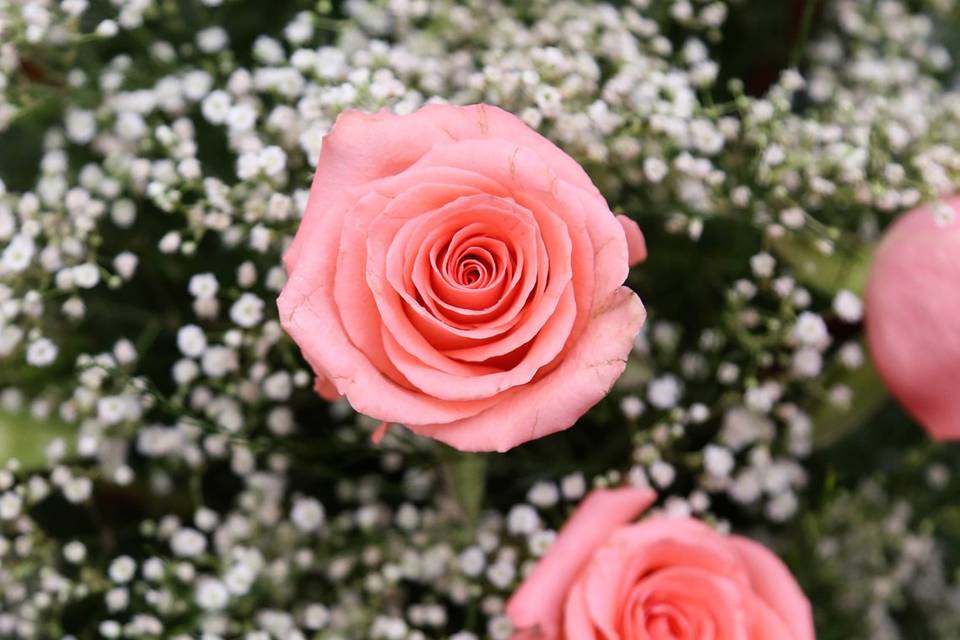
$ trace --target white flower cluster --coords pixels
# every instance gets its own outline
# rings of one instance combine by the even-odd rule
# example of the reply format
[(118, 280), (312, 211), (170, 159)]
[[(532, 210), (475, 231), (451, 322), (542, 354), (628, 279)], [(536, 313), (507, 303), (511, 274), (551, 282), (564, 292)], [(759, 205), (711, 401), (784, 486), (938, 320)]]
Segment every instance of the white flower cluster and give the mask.
[[(960, 600), (960, 582), (946, 570), (946, 550), (943, 543), (925, 527), (917, 524), (919, 519), (935, 519), (945, 515), (932, 510), (922, 517), (918, 512), (929, 497), (948, 490), (952, 473), (942, 462), (933, 462), (927, 465), (928, 482), (918, 488), (928, 496), (915, 499), (894, 493), (883, 478), (872, 478), (862, 481), (854, 490), (835, 496), (814, 521), (819, 535), (810, 553), (815, 559), (813, 572), (828, 580), (831, 575), (843, 575), (861, 588), (829, 593), (827, 597), (836, 597), (839, 610), (848, 618), (844, 622), (852, 629), (865, 624), (864, 636), (884, 640), (904, 640), (925, 632), (929, 637), (948, 638), (960, 632), (960, 618), (957, 614), (957, 604)], [(910, 606), (919, 609), (924, 631), (913, 626), (907, 630), (897, 621)]]

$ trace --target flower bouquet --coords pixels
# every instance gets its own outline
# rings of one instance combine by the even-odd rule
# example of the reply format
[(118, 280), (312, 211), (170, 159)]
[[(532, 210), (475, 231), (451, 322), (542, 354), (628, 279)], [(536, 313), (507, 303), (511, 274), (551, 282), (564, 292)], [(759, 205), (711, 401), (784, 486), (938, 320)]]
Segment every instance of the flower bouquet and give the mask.
[(960, 637), (960, 479), (960, 281), (960, 8), (948, 0), (342, 0), (0, 0), (0, 638), (423, 640), (945, 640)]

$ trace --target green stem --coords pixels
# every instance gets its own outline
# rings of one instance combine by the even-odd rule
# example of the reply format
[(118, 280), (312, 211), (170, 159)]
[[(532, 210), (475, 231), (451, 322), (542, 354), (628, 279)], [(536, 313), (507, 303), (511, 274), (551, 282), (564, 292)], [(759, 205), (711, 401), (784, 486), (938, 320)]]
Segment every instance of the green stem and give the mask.
[(461, 452), (439, 444), (437, 452), (445, 484), (449, 493), (457, 503), (464, 521), (472, 529), (476, 525), (483, 503), (485, 493), (487, 460), (484, 454)]
[(806, 46), (809, 37), (817, 7), (819, 3), (818, 0), (806, 0), (801, 21), (800, 29), (790, 55), (790, 65), (795, 68), (799, 64), (801, 56)]

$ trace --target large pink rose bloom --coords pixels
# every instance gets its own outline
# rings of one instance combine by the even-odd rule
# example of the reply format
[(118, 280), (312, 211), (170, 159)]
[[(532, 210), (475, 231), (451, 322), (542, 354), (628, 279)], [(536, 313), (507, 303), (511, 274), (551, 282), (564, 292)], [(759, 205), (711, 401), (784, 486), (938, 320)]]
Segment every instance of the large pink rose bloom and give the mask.
[(722, 535), (692, 518), (654, 517), (629, 525), (656, 497), (652, 491), (626, 488), (593, 491), (563, 528), (553, 546), (509, 601), (506, 612), (517, 630), (513, 640), (811, 640), (815, 638), (810, 604), (783, 563), (767, 549), (743, 537)]
[(410, 115), (344, 113), (324, 141), (305, 216), (284, 260), (290, 277), (278, 300), (281, 321), (319, 377), (318, 390), (326, 396), (343, 393), (357, 411), (443, 441), (462, 450), (502, 450), (566, 428), (606, 394), (621, 372), (646, 313), (637, 296), (623, 285), (631, 262), (644, 257), (643, 237), (635, 223), (612, 213), (579, 164), (515, 117), (495, 107), (430, 105)]
[(931, 207), (922, 207), (903, 216), (889, 229), (876, 252), (870, 273), (866, 296), (866, 327), (870, 351), (877, 368), (888, 388), (931, 436), (939, 440), (960, 440), (960, 289), (960, 197), (954, 197), (945, 203), (955, 214), (952, 220), (938, 219)]

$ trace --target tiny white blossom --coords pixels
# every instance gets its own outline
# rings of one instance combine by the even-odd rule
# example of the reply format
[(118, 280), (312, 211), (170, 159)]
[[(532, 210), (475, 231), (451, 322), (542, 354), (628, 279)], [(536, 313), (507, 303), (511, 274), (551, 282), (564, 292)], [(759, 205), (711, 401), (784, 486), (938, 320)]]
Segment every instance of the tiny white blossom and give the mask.
[(321, 503), (313, 498), (298, 498), (295, 501), (291, 510), (291, 520), (298, 529), (307, 533), (316, 531), (323, 523), (325, 519), (325, 512)]
[(203, 609), (211, 611), (215, 611), (222, 610), (228, 603), (230, 596), (229, 592), (226, 587), (221, 581), (211, 577), (204, 576), (198, 580), (195, 592), (196, 603)]
[(620, 408), (625, 417), (632, 420), (636, 419), (644, 413), (645, 409), (645, 405), (641, 399), (634, 395), (625, 395), (620, 402)]
[(104, 38), (110, 38), (116, 35), (119, 31), (119, 29), (116, 22), (108, 19), (100, 22), (95, 29), (97, 35)]
[(269, 176), (277, 176), (285, 170), (287, 158), (283, 149), (275, 145), (271, 145), (262, 150), (259, 157), (259, 164), (264, 173)]
[(586, 493), (586, 481), (583, 475), (579, 473), (574, 473), (563, 478), (561, 482), (561, 490), (565, 499), (570, 500), (578, 500)]
[(755, 275), (761, 278), (768, 278), (773, 275), (776, 264), (775, 259), (770, 254), (764, 253), (760, 253), (753, 256), (750, 260), (751, 269)]
[(72, 479), (62, 487), (64, 497), (69, 501), (73, 503), (81, 503), (87, 500), (92, 495), (93, 484), (90, 478), (82, 477)]
[(527, 535), (541, 528), (541, 523), (540, 518), (536, 511), (531, 505), (525, 504), (514, 505), (507, 517), (507, 527), (510, 533), (517, 535)]
[(220, 51), (226, 47), (228, 43), (228, 36), (226, 31), (220, 27), (210, 27), (197, 33), (196, 38), (198, 47), (205, 53), (215, 53)]
[(528, 547), (532, 555), (536, 557), (540, 557), (544, 556), (556, 539), (556, 532), (552, 530), (542, 530), (533, 533), (528, 539)]
[(646, 175), (647, 180), (653, 183), (659, 183), (668, 174), (668, 166), (664, 161), (656, 157), (649, 157), (644, 160), (643, 167), (645, 177)]
[(71, 109), (66, 116), (65, 125), (67, 136), (71, 141), (77, 144), (87, 144), (94, 138), (97, 129), (95, 116), (92, 111), (85, 110)]
[(15, 235), (7, 245), (0, 258), (0, 267), (9, 272), (15, 273), (24, 271), (30, 264), (35, 253), (35, 244), (33, 238), (23, 235)]
[(195, 297), (199, 299), (210, 299), (215, 297), (219, 289), (219, 284), (215, 276), (210, 273), (205, 273), (192, 276), (189, 282), (188, 291)]
[(848, 342), (840, 348), (838, 356), (841, 363), (848, 369), (857, 369), (864, 363), (864, 355), (862, 347), (857, 342)]
[(514, 565), (505, 561), (498, 561), (489, 567), (486, 573), (487, 579), (498, 588), (505, 589), (509, 587), (513, 582), (516, 576), (516, 569)]
[(264, 301), (255, 295), (250, 293), (245, 293), (231, 306), (230, 313), (230, 317), (233, 322), (238, 325), (245, 328), (250, 328), (260, 323), (263, 318)]
[(97, 401), (97, 418), (103, 423), (107, 425), (117, 424), (134, 414), (131, 410), (132, 400), (126, 396), (120, 395), (113, 396), (104, 396)]
[(492, 640), (506, 640), (514, 635), (514, 627), (509, 618), (505, 616), (498, 616), (491, 619), (487, 628), (489, 635)]
[(108, 568), (108, 575), (113, 582), (120, 584), (126, 583), (131, 581), (135, 574), (137, 566), (134, 560), (128, 556), (119, 556), (111, 562)]
[(207, 339), (205, 333), (198, 325), (189, 324), (180, 328), (177, 333), (177, 344), (179, 349), (185, 356), (195, 358), (200, 357), (206, 351), (207, 345)]
[(782, 224), (791, 229), (798, 229), (804, 226), (806, 219), (806, 215), (802, 209), (795, 207), (781, 211), (779, 218)]
[(214, 345), (204, 351), (201, 362), (201, 367), (204, 373), (209, 376), (215, 378), (223, 377), (226, 373), (235, 369), (238, 365), (237, 354), (232, 349), (219, 345)]
[(58, 348), (52, 341), (47, 338), (40, 338), (30, 343), (27, 349), (26, 356), (26, 362), (32, 366), (43, 367), (48, 366), (56, 360), (58, 353)]
[(329, 610), (324, 606), (320, 604), (311, 604), (304, 608), (303, 617), (303, 623), (306, 628), (312, 630), (318, 630), (322, 629), (328, 625), (331, 618)]
[(134, 274), (138, 264), (138, 256), (128, 251), (119, 254), (114, 258), (113, 265), (115, 270), (120, 277), (125, 280), (130, 280)]
[(76, 286), (85, 289), (89, 289), (94, 287), (100, 282), (100, 273), (99, 269), (95, 264), (89, 263), (85, 263), (80, 265), (73, 267), (72, 272), (74, 282)]
[(536, 506), (542, 508), (548, 508), (554, 506), (559, 500), (560, 495), (559, 490), (555, 484), (541, 481), (534, 484), (528, 492), (527, 499)]
[(468, 548), (461, 553), (458, 560), (460, 569), (464, 574), (471, 577), (475, 577), (481, 574), (484, 570), (486, 566), (486, 557), (483, 551), (478, 547), (474, 546)]
[(821, 354), (817, 349), (809, 347), (803, 347), (794, 352), (791, 367), (793, 372), (798, 376), (802, 378), (812, 378), (817, 376), (821, 373), (823, 359)]
[(184, 557), (194, 557), (202, 554), (206, 550), (207, 544), (206, 538), (198, 531), (188, 527), (184, 527), (175, 532), (170, 541), (171, 548), (176, 555)]
[(669, 374), (655, 379), (648, 384), (647, 398), (651, 405), (662, 410), (670, 409), (676, 406), (680, 399), (682, 394), (682, 388), (680, 382), (677, 377)]
[(793, 329), (793, 337), (802, 344), (814, 346), (819, 348), (825, 346), (829, 339), (829, 334), (825, 323), (822, 317), (812, 312), (803, 312), (798, 317)]
[(86, 11), (89, 5), (88, 0), (62, 0), (60, 4), (61, 9), (68, 15), (75, 17), (80, 15)]
[(181, 245), (181, 238), (180, 234), (174, 231), (171, 231), (162, 236), (158, 244), (158, 247), (161, 252), (169, 254), (177, 251)]
[(672, 484), (676, 476), (676, 472), (673, 466), (666, 462), (658, 460), (651, 465), (649, 469), (650, 476), (659, 488), (664, 489)]
[(226, 120), (231, 108), (232, 102), (230, 95), (224, 91), (217, 90), (210, 93), (203, 101), (201, 107), (202, 114), (207, 121), (213, 124), (223, 124)]
[(76, 564), (80, 563), (86, 558), (87, 550), (84, 544), (75, 540), (64, 545), (63, 550), (64, 558), (69, 562)]
[(179, 385), (186, 385), (196, 379), (200, 372), (200, 367), (194, 360), (186, 359), (180, 359), (173, 366), (172, 376), (175, 382)]
[(12, 520), (20, 515), (23, 503), (22, 497), (10, 491), (0, 494), (0, 520)]
[(863, 316), (863, 303), (857, 295), (846, 289), (838, 291), (833, 301), (833, 309), (838, 316), (846, 322), (851, 323), (859, 322)]
[(731, 452), (727, 448), (715, 445), (708, 445), (704, 450), (704, 467), (708, 473), (717, 477), (724, 478), (728, 476), (735, 466), (735, 460)]
[(264, 394), (272, 400), (280, 401), (285, 400), (289, 397), (292, 391), (292, 381), (290, 375), (285, 371), (279, 371), (265, 378), (263, 385)]

